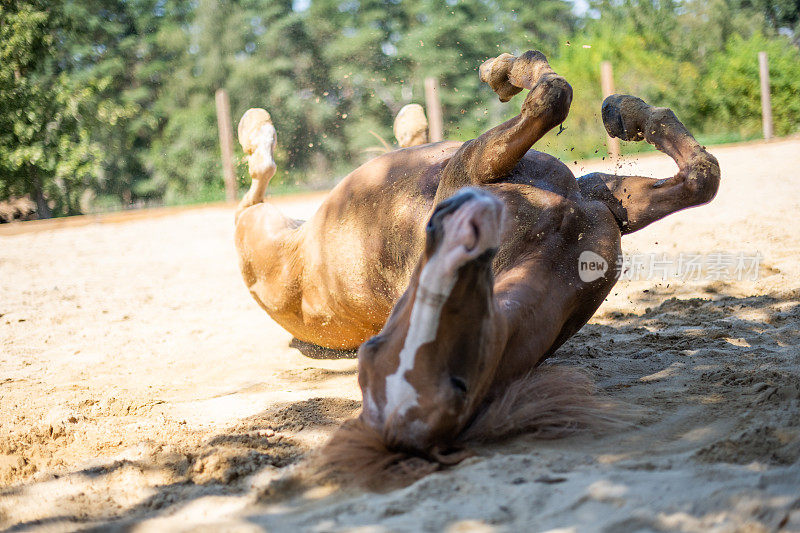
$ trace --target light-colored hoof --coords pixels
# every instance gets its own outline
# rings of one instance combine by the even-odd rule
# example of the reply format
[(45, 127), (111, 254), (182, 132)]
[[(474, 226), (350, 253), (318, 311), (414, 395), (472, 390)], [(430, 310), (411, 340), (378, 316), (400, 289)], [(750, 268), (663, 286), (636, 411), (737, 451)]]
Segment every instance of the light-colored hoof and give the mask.
[(498, 95), (501, 102), (507, 102), (515, 95), (521, 92), (522, 88), (515, 86), (509, 79), (509, 74), (516, 58), (509, 53), (504, 53), (499, 56), (485, 61), (479, 68), (479, 76), (482, 81), (488, 84)]
[(421, 105), (412, 103), (405, 106), (400, 110), (395, 119), (393, 127), (394, 134), (400, 146), (404, 148), (424, 144), (428, 142), (428, 122), (424, 110)]
[(498, 95), (502, 102), (506, 102), (524, 89), (531, 90), (543, 76), (548, 74), (555, 75), (546, 58), (541, 52), (533, 50), (526, 52), (518, 57), (505, 53), (484, 62), (479, 68), (479, 76), (482, 81), (488, 84)]
[(258, 147), (262, 136), (263, 126), (266, 124), (272, 125), (271, 116), (267, 111), (261, 108), (251, 108), (244, 114), (239, 122), (237, 130), (238, 139), (245, 153), (249, 155), (253, 153)]

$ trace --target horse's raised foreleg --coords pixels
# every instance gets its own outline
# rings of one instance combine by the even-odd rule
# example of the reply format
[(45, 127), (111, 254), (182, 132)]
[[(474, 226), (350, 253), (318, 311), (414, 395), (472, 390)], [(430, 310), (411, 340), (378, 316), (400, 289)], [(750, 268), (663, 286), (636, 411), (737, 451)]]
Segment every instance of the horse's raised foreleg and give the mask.
[(463, 186), (490, 183), (501, 180), (508, 175), (534, 143), (550, 130), (565, 120), (568, 114), (572, 99), (572, 89), (565, 79), (554, 72), (541, 52), (529, 51), (518, 57), (505, 54), (485, 62), (480, 68), (481, 80), (488, 83), (504, 102), (524, 89), (529, 89), (519, 115), (488, 131), (477, 138), (463, 144), (452, 158), (443, 172), (436, 202), (441, 201)]
[(679, 171), (675, 176), (663, 179), (594, 173), (583, 176), (577, 180), (584, 197), (604, 202), (615, 216), (623, 234), (634, 232), (657, 220), (677, 211), (709, 202), (716, 195), (720, 180), (720, 169), (717, 160), (700, 145), (669, 109), (650, 106), (640, 99), (629, 95), (612, 95), (604, 101), (602, 109), (603, 120), (609, 135), (628, 141), (645, 140), (670, 157), (678, 164)]

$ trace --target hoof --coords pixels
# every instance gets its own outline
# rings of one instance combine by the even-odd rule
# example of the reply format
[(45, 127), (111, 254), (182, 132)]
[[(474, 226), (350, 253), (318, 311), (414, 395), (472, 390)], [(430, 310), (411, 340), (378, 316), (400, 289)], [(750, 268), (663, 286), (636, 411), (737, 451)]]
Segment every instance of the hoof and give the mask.
[(488, 84), (498, 95), (502, 102), (506, 102), (524, 89), (532, 89), (545, 74), (555, 75), (545, 56), (540, 51), (528, 51), (518, 57), (505, 53), (484, 62), (479, 69), (480, 79)]
[(266, 110), (259, 108), (251, 108), (244, 114), (239, 122), (237, 130), (237, 135), (240, 143), (245, 153), (249, 155), (253, 153), (258, 147), (260, 138), (262, 135), (262, 127), (266, 124), (272, 124), (270, 115)]
[(395, 136), (400, 146), (404, 148), (424, 144), (428, 142), (428, 122), (423, 108), (418, 104), (408, 104), (402, 108), (396, 117), (394, 122), (393, 129)]
[(489, 85), (498, 95), (501, 102), (508, 102), (512, 97), (521, 92), (522, 88), (514, 86), (509, 79), (509, 74), (516, 58), (510, 54), (504, 53), (497, 57), (485, 61), (479, 68), (479, 76), (481, 80)]
[(649, 105), (639, 98), (628, 95), (615, 94), (606, 98), (602, 105), (602, 117), (605, 128), (609, 135), (626, 141), (639, 141), (644, 139), (642, 128), (648, 117)]

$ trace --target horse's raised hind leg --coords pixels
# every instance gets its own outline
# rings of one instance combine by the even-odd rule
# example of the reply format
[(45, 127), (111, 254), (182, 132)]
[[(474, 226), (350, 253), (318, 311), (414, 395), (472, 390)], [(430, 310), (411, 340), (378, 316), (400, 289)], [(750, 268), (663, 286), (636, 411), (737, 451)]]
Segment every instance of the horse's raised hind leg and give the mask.
[(296, 229), (303, 223), (284, 216), (274, 205), (264, 202), (265, 191), (276, 170), (273, 154), (276, 141), (276, 133), (268, 113), (262, 109), (255, 108), (247, 111), (240, 121), (238, 128), (238, 138), (248, 158), (249, 173), (252, 181), (250, 188), (238, 205), (235, 216), (236, 224), (235, 241), (240, 260), (240, 266), (245, 282), (256, 300), (270, 312), (281, 309), (293, 301), (293, 296), (287, 287), (294, 287), (300, 262), (296, 258), (297, 236)]
[(481, 80), (488, 83), (504, 103), (524, 89), (529, 89), (519, 115), (463, 144), (449, 162), (443, 172), (436, 198), (436, 203), (448, 197), (461, 187), (472, 184), (476, 185), (498, 181), (507, 176), (536, 141), (567, 118), (572, 99), (572, 89), (565, 79), (554, 72), (541, 52), (529, 51), (516, 58), (508, 53), (486, 61), (480, 68)]
[(277, 170), (273, 155), (276, 142), (276, 132), (269, 114), (266, 110), (258, 108), (251, 108), (243, 116), (238, 125), (238, 137), (248, 160), (248, 168), (251, 179), (251, 186), (237, 207), (235, 219), (238, 225), (241, 215), (249, 208), (260, 204), (264, 206), (259, 216), (268, 218), (265, 229), (279, 230), (288, 228), (292, 230), (303, 223), (286, 217), (273, 206), (264, 203), (266, 188)]
[(579, 186), (584, 197), (601, 201), (606, 204), (617, 220), (623, 234), (634, 232), (657, 220), (677, 211), (709, 202), (716, 195), (720, 180), (720, 171), (718, 161), (698, 143), (670, 109), (650, 106), (640, 99), (629, 95), (612, 95), (604, 101), (602, 109), (603, 122), (610, 136), (629, 141), (645, 140), (670, 157), (678, 164), (679, 171), (675, 176), (664, 179), (655, 179), (637, 176), (624, 176), (599, 173), (588, 174), (578, 179)]
[(267, 186), (277, 170), (273, 156), (276, 140), (276, 132), (269, 114), (266, 110), (258, 108), (251, 108), (242, 116), (237, 129), (238, 138), (248, 159), (248, 167), (251, 180), (251, 186), (237, 207), (235, 217), (237, 221), (242, 213), (248, 208), (263, 202)]

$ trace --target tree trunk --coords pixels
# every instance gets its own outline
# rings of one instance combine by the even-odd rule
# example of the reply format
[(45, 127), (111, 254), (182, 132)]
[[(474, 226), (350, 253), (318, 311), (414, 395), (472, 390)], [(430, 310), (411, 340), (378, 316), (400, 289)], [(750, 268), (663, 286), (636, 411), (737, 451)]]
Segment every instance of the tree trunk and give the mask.
[(29, 172), (31, 195), (33, 200), (36, 204), (36, 210), (38, 218), (41, 219), (52, 218), (52, 214), (46, 198), (44, 195), (41, 179), (36, 169), (31, 168)]

